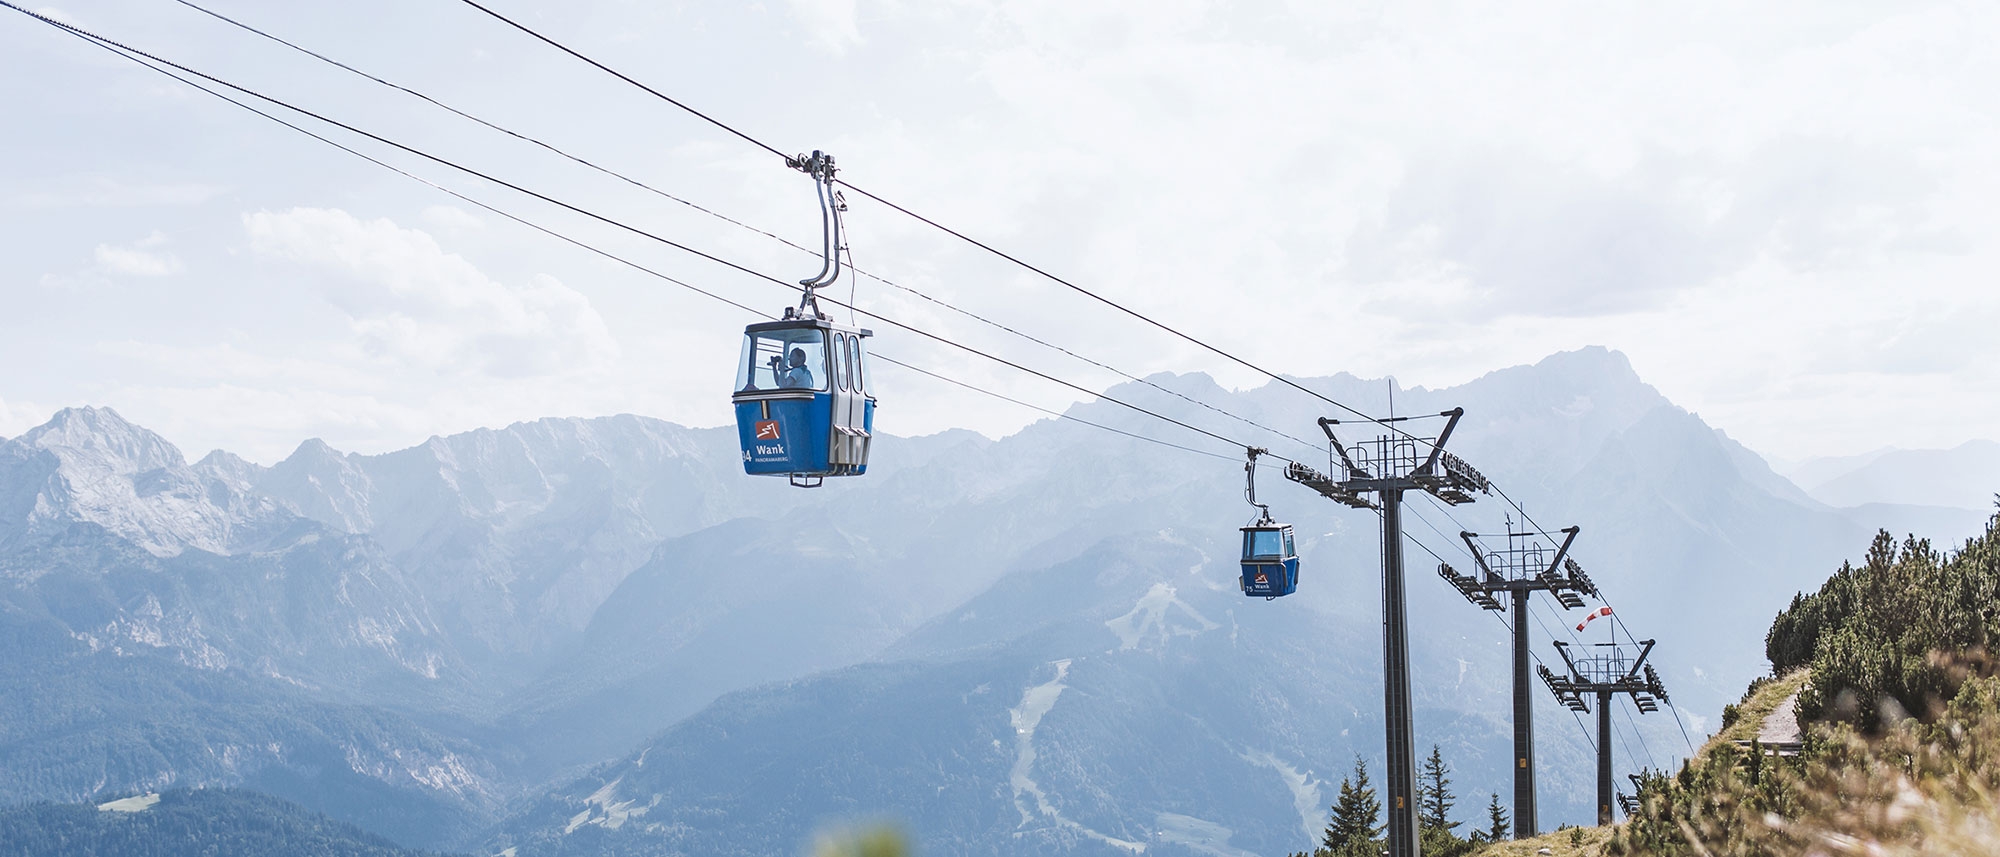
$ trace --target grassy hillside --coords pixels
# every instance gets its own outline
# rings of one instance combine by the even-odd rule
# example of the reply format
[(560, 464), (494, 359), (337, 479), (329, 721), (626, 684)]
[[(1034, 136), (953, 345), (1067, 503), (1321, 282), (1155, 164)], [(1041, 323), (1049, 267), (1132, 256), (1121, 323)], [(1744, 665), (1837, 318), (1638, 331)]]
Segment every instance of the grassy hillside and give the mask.
[[(1705, 767), (1711, 757), (1721, 753), (1734, 752), (1736, 742), (1754, 740), (1767, 718), (1786, 700), (1806, 685), (1808, 670), (1799, 669), (1782, 678), (1760, 680), (1752, 685), (1741, 702), (1728, 707), (1724, 715), (1725, 725), (1698, 750), (1691, 764), (1695, 768)], [(1562, 830), (1523, 840), (1502, 842), (1490, 845), (1476, 853), (1476, 857), (1534, 857), (1545, 847), (1552, 857), (1601, 857), (1620, 826)]]
[[(1537, 855), (1660, 855), (1664, 857), (1851, 854), (1956, 856), (2000, 854), (2000, 662), (1988, 653), (2000, 629), (2000, 518), (1994, 517), (1983, 534), (1953, 551), (1938, 551), (1922, 540), (1897, 541), (1880, 533), (1860, 565), (1846, 564), (1815, 594), (1802, 593), (1773, 621), (1766, 653), (1783, 678), (1758, 680), (1724, 715), (1725, 727), (1673, 775), (1649, 775), (1639, 789), (1642, 811), (1622, 824), (1491, 845), (1479, 853), (1491, 857)], [(1759, 745), (1744, 746), (1783, 702), (1795, 694), (1804, 747), (1796, 757), (1771, 756)]]

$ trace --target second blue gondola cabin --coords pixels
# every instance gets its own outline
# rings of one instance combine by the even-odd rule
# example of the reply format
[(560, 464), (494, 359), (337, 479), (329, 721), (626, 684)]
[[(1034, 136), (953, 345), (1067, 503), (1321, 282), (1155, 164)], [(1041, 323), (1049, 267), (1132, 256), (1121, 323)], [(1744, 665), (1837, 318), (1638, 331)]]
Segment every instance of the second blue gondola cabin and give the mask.
[(1293, 530), (1290, 525), (1272, 523), (1248, 526), (1241, 529), (1243, 536), (1240, 588), (1246, 596), (1273, 598), (1291, 594), (1297, 590), (1299, 561), (1294, 548)]

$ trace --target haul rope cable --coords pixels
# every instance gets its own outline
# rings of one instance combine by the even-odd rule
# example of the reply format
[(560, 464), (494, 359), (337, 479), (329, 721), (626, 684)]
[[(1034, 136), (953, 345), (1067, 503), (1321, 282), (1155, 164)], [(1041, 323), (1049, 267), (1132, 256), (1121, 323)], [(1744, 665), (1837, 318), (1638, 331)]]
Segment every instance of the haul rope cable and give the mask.
[[(1422, 515), (1418, 507), (1410, 506), (1405, 511), (1436, 534), (1448, 544), (1456, 545), (1458, 550), (1464, 553), (1477, 564), (1478, 558), (1471, 555), (1470, 548), (1461, 541), (1450, 538), (1432, 522)], [(1576, 711), (1569, 710), (1589, 745), (1595, 750), (1596, 741), (1591, 730), (1585, 725)], [(1492, 614), (1511, 635), (1513, 627), (1500, 612), (1481, 609), (1481, 612)], [(1410, 540), (1428, 553), (1442, 565), (1447, 563), (1442, 556), (1421, 543), (1412, 536)], [(1547, 666), (1539, 654), (1531, 647), (1528, 653), (1538, 666)], [(1451, 518), (1455, 524), (1459, 523), (1455, 518)], [(1461, 532), (1465, 529), (1460, 523)], [(1447, 509), (1447, 517), (1451, 517)], [(1544, 626), (1545, 634), (1548, 629)]]
[[(632, 231), (637, 231), (616, 222), (504, 182), (369, 133), (301, 109), (277, 100), (164, 60), (29, 11), (10, 3), (0, 0), (0, 5), (62, 29), (102, 48), (122, 56), (150, 69), (184, 83), (225, 101), (372, 163), (419, 182), (467, 203), (517, 223), (631, 267), (635, 269), (695, 292), (757, 315), (768, 317), (765, 313), (684, 282), (517, 216), (423, 178), (363, 153), (202, 85), (198, 82), (181, 77), (168, 70), (148, 63), (144, 60), (150, 60), (203, 78), (301, 113), (361, 135), (477, 176), (566, 208), (609, 222)], [(968, 383), (949, 378), (878, 354), (884, 360), (920, 373), (1013, 403), (1050, 414), (1060, 419), (1065, 419), (1125, 436), (1181, 450), (1234, 461), (1233, 457), (1196, 449), (1106, 426), (1022, 402)], [(1224, 441), (1238, 447), (1242, 444), (1163, 416), (1100, 394), (1091, 394), (1096, 397), (1117, 403), (1145, 414)], [(749, 273), (756, 274), (731, 263), (654, 236), (647, 235), (670, 245)], [(1439, 556), (1413, 536), (1405, 536), (1414, 544), (1434, 557)], [(1016, 366), (1031, 373), (1073, 388), (1075, 385)], [(1274, 455), (1270, 457), (1283, 461), (1290, 461), (1281, 456)], [(881, 319), (893, 324), (891, 320)], [(838, 301), (829, 301), (838, 305)]]
[[(419, 90), (393, 82), (264, 30), (187, 0), (174, 0), (182, 5), (228, 24), (375, 83), (407, 94), (467, 120), (546, 150), (580, 165), (737, 227), (773, 240), (804, 253), (819, 255), (821, 251), (815, 251), (775, 234), (571, 153), (545, 141), (492, 122), (439, 100)], [(1277, 436), (1317, 449), (1318, 445), (1193, 398), (1182, 393), (965, 309), (851, 264), (851, 247), (849, 270), (860, 276), (864, 276), (966, 317), (1189, 402)]]
[[(1625, 718), (1644, 751), (1650, 769), (1658, 769), (1656, 761), (1650, 749), (1650, 745), (1635, 716), (1625, 707), (1621, 706), (1617, 709)], [(1580, 647), (1587, 645), (1579, 636), (1575, 628), (1568, 623), (1567, 618), (1555, 613), (1544, 605), (1574, 644)], [(1607, 605), (1592, 612), (1589, 616), (1605, 615), (1615, 619), (1615, 613), (1609, 612), (1613, 609)], [(1637, 769), (1637, 755), (1632, 752), (1629, 743), (1626, 743), (1627, 755), (1631, 759), (1633, 768)], [(1542, 624), (1543, 629), (1553, 637), (1553, 632), (1549, 632), (1549, 626), (1537, 615), (1537, 622)], [(1628, 695), (1620, 694), (1619, 699), (1626, 701), (1636, 708), (1636, 702), (1632, 702)], [(1626, 740), (1621, 732), (1621, 744)], [(1591, 620), (1587, 617), (1586, 624)]]
[[(1611, 730), (1619, 736), (1620, 743), (1624, 745), (1631, 769), (1642, 770), (1638, 764), (1638, 755), (1632, 751), (1630, 743), (1623, 731)], [(1534, 613), (1531, 603), (1530, 612), (1538, 626), (1553, 639), (1554, 634), (1539, 614)], [(1626, 718), (1631, 727), (1631, 732), (1637, 734), (1639, 729), (1636, 720), (1627, 712)], [(1647, 757), (1650, 763), (1652, 757), (1648, 746), (1647, 751)], [(1614, 710), (1624, 712), (1624, 708), (1614, 706)], [(1644, 735), (1639, 735), (1643, 747), (1644, 745)], [(1621, 693), (1613, 696), (1623, 696)]]
[[(1379, 424), (1416, 442), (1431, 443), (1389, 423), (1317, 392), (1138, 312), (960, 232), (881, 197), (848, 181), (836, 179), (839, 184), (868, 198), (1041, 276), (1205, 349), (1365, 419)], [(782, 158), (787, 157), (784, 153), (739, 130), (654, 89), (473, 0), (460, 1), (524, 33), (645, 91), (727, 132)], [(1692, 753), (1693, 747), (1682, 725), (1683, 737)], [(1672, 711), (1678, 725), (1680, 719), (1677, 711)]]
[[(1575, 721), (1587, 745), (1596, 753), (1596, 741), (1591, 730), (1583, 722), (1578, 712), (1565, 708)], [(1406, 540), (1415, 545), (1441, 563), (1446, 563), (1443, 557), (1406, 531), (1405, 536)], [(1493, 611), (1480, 611), (1491, 614), (1511, 633), (1512, 627), (1505, 618)], [(1538, 654), (1531, 649), (1530, 654), (1537, 664), (1546, 666)], [(1443, 536), (1434, 526), (1430, 526), (1432, 530)], [(1378, 520), (1380, 514), (1378, 509)]]
[[(1421, 444), (1434, 445), (1433, 440), (1419, 437), (1389, 422), (1306, 387), (1117, 303), (1056, 275), (874, 194), (845, 180), (835, 179), (840, 185), (1032, 272), (1275, 380)], [(781, 158), (788, 157), (784, 153), (746, 133), (698, 110), (498, 12), (474, 0), (460, 0), (465, 4), (529, 36), (646, 92), (726, 132)], [(1683, 736), (1692, 753), (1693, 747), (1682, 725)], [(1496, 483), (1494, 490), (1506, 496)], [(1671, 712), (1679, 722), (1678, 710)], [(1518, 510), (1519, 505), (1507, 498)]]
[[(1559, 541), (1550, 532), (1534, 521), (1521, 504), (1516, 501), (1494, 482), (1494, 489), (1512, 509), (1520, 514), (1524, 522), (1534, 529), (1536, 533), (1553, 543)], [(1692, 757), (1695, 750), (1677, 711), (1677, 706), (1669, 700), (1666, 705), (1673, 716)], [(1430, 498), (1431, 505), (1440, 511), (1463, 531), (1468, 530), (1456, 517), (1450, 508)], [(1639, 643), (1622, 621), (1615, 611), (1611, 616), (1615, 627), (1621, 631), (1633, 646)], [(1595, 597), (1608, 608), (1613, 606), (1599, 585)], [(1649, 762), (1654, 761), (1649, 746), (1641, 732), (1640, 737), (1641, 745), (1645, 747)], [(1580, 646), (1583, 642), (1571, 632), (1570, 638)], [(1633, 723), (1633, 730), (1638, 731), (1637, 725), (1628, 712), (1627, 719)], [(1567, 623), (1562, 623), (1567, 628)]]
[[(1525, 507), (1505, 492), (1498, 484), (1494, 482), (1494, 489), (1511, 507), (1522, 515), (1524, 521), (1546, 538), (1553, 540), (1553, 536), (1526, 512)], [(1666, 707), (1672, 715), (1688, 749), (1690, 758), (1698, 752), (1694, 746), (1679, 713), (1677, 704), (1668, 699)], [(1622, 620), (1622, 616), (1614, 612), (1612, 619), (1616, 630), (1624, 635), (1628, 643), (1636, 646), (1639, 642)], [(1599, 600), (1607, 606), (1613, 606), (1609, 598), (1600, 595)]]
[[(1381, 419), (1297, 383), (1109, 299), (1007, 253), (883, 198), (846, 180), (835, 179), (835, 183), (1049, 280), (1227, 359), (1368, 421), (1377, 423), (1415, 442), (1432, 445), (1432, 440), (1418, 437)], [(789, 157), (777, 149), (737, 129), (473, 0), (460, 1), (523, 33), (644, 91), (728, 133), (781, 158)]]
[[(769, 314), (685, 282), (508, 212), (366, 154), (182, 76), (167, 68), (153, 64), (131, 52), (98, 39), (86, 39), (89, 43), (248, 111), (498, 216), (665, 281), (761, 317), (770, 318)], [(1059, 419), (1075, 422), (1135, 439), (1234, 462), (1237, 457), (1198, 449), (1119, 429), (1037, 406), (876, 353), (875, 357), (898, 366), (1005, 401), (1039, 411)], [(0, 6), (19, 9), (1, 0)]]
[[(740, 271), (790, 287), (788, 284), (724, 259), (694, 249), (662, 237), (648, 233), (630, 226), (577, 207), (561, 201), (477, 171), (412, 148), (393, 141), (317, 114), (247, 89), (177, 64), (173, 63), (152, 55), (109, 40), (91, 33), (84, 31), (79, 28), (48, 18), (7, 2), (0, 0), (0, 6), (13, 9), (43, 22), (70, 32), (74, 35), (102, 44), (108, 48), (115, 48), (121, 51), (125, 51), (145, 57), (154, 61), (230, 88), (300, 113), (360, 135), (405, 151), (486, 180), (564, 208), (606, 223), (669, 245), (701, 257)], [(1220, 440), (1233, 446), (1242, 446), (1239, 442), (1187, 424), (1183, 422), (1153, 412), (1108, 396), (1080, 388), (1075, 385), (1057, 378), (1023, 367), (1019, 365), (951, 341), (927, 332), (875, 314), (860, 311), (884, 322), (906, 329), (948, 345), (952, 345), (980, 356), (988, 358), (1028, 373), (1079, 391), (1088, 395), (1118, 404), (1164, 421), (1169, 422), (1192, 431)], [(604, 255), (609, 255), (600, 250), (544, 228), (508, 214), (492, 207), (455, 193), (382, 162), (312, 133), (261, 111), (223, 95), (195, 84), (191, 81), (185, 81), (226, 100), (253, 111), (286, 125), (330, 144), (338, 147), (383, 166), (435, 187), (482, 208), (542, 231), (569, 242)], [(621, 258), (613, 256), (611, 257), (653, 275), (688, 288), (697, 292), (752, 312), (756, 311), (730, 300), (702, 290), (674, 279), (642, 267)], [(1128, 433), (1080, 420), (1074, 420), (1123, 434), (1181, 449), (1192, 451), (1199, 451), (1158, 440)], [(976, 386), (953, 381), (962, 386), (992, 395), (997, 395)], [(1284, 461), (1290, 461), (1284, 457), (1275, 455), (1271, 457)], [(1360, 412), (1342, 405), (1340, 406), (1355, 413), (1360, 414)], [(949, 380), (931, 373), (925, 372), (943, 380)], [(1007, 399), (1017, 404), (1026, 405), (1016, 400)], [(1431, 551), (1426, 547), (1425, 551), (1435, 556), (1435, 552)], [(837, 301), (828, 301), (837, 305), (844, 305)], [(891, 361), (910, 368), (915, 369), (897, 361)], [(1408, 436), (1408, 432), (1397, 431)], [(850, 306), (848, 308), (852, 310), (857, 308)], [(165, 73), (162, 69), (154, 69)], [(1211, 406), (1207, 406), (1214, 410), (1218, 410)], [(1067, 415), (1058, 415), (1067, 418)], [(1366, 413), (1361, 416), (1367, 417)], [(1226, 458), (1228, 456), (1217, 456)], [(1038, 410), (1049, 411), (1037, 408)], [(1205, 454), (1216, 455), (1212, 453)], [(1417, 544), (1422, 547), (1421, 543)]]
[[(799, 286), (583, 208), (297, 106), (26, 9), (6, 0), (0, 0), (0, 7), (11, 9), (84, 39), (132, 54), (242, 93), (417, 156), (485, 180), (623, 230), (681, 250), (794, 291), (801, 291)], [(1076, 384), (871, 311), (830, 298), (820, 298), (827, 303), (854, 311), (895, 327), (1055, 383), (1097, 399), (1113, 403), (1240, 448), (1246, 444)], [(1292, 459), (1272, 454), (1274, 458), (1291, 464)]]

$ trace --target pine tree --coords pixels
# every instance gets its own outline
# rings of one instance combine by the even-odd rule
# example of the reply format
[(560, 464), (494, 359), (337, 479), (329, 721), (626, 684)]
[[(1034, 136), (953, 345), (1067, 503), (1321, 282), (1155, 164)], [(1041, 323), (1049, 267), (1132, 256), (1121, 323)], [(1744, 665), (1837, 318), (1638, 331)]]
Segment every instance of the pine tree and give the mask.
[(1499, 803), (1497, 793), (1493, 793), (1489, 803), (1489, 828), (1487, 834), (1489, 841), (1498, 842), (1506, 839), (1510, 831), (1509, 816)]
[(1375, 841), (1383, 829), (1380, 820), (1382, 805), (1370, 783), (1364, 761), (1357, 756), (1353, 775), (1342, 780), (1336, 803), (1331, 808), (1331, 817), (1323, 837), (1321, 849), (1334, 857), (1373, 855)]
[(1440, 746), (1434, 744), (1433, 751), (1423, 765), (1423, 777), (1419, 786), (1418, 807), (1419, 823), (1421, 828), (1434, 828), (1449, 832), (1464, 822), (1450, 822), (1449, 816), (1455, 803), (1455, 798), (1450, 789), (1449, 769), (1442, 759)]

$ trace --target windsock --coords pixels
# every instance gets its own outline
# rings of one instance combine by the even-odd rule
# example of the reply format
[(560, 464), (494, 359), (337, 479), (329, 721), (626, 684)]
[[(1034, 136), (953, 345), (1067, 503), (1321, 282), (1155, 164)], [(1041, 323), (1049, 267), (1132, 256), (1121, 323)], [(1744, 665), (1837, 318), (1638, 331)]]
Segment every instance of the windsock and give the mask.
[(1586, 615), (1583, 621), (1576, 625), (1575, 629), (1580, 632), (1592, 621), (1602, 616), (1609, 616), (1613, 612), (1611, 606), (1604, 606)]

